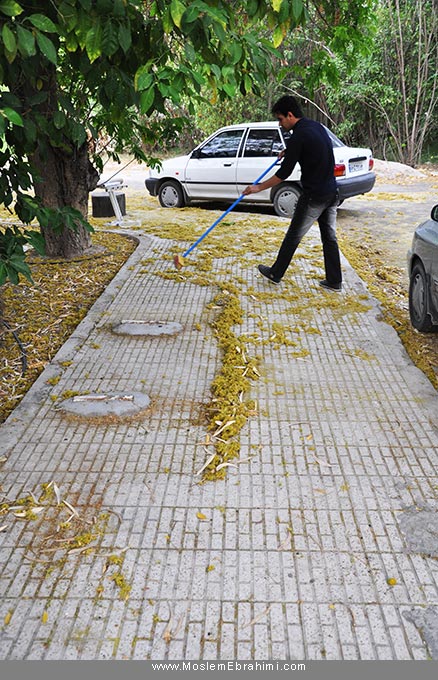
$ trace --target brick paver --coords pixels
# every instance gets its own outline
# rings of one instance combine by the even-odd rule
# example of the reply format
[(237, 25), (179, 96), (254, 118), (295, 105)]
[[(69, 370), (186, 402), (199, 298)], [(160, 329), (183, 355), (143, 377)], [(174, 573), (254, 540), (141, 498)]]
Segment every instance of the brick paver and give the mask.
[[(55, 482), (59, 491), (39, 503), (43, 509), (33, 520), (5, 514), (1, 535), (1, 659), (426, 659), (433, 655), (433, 631), (416, 625), (412, 613), (436, 611), (438, 604), (438, 562), (421, 549), (437, 500), (438, 398), (430, 383), (409, 361), (394, 331), (380, 320), (379, 308), (347, 263), (345, 291), (333, 307), (332, 296), (314, 284), (321, 274), (310, 256), (318, 237), (314, 232), (302, 247), (302, 254), (280, 289), (258, 277), (251, 254), (244, 265), (231, 258), (214, 260), (216, 280), (239, 280), (244, 319), (237, 332), (254, 338), (247, 351), (259, 357), (260, 378), (251, 384), (257, 410), (240, 433), (241, 451), (236, 467), (228, 467), (226, 479), (202, 484), (197, 473), (207, 458), (202, 408), (211, 401), (210, 386), (222, 360), (209, 322), (218, 311), (207, 308), (216, 293), (215, 288), (155, 276), (168, 269), (172, 243), (141, 235), (139, 248), (0, 431), (1, 453), (9, 458), (2, 468), (2, 491), (9, 502), (33, 492), (37, 501), (44, 484)], [(90, 422), (67, 419), (57, 408), (65, 392), (146, 392), (153, 402), (141, 418), (126, 422)], [(110, 327), (124, 319), (175, 321), (183, 324), (183, 333), (163, 339), (114, 335)], [(275, 343), (274, 322), (281, 324), (296, 345)], [(288, 294), (301, 291), (300, 308)], [(146, 274), (142, 259), (155, 257)], [(45, 382), (52, 375), (61, 377), (54, 387)], [(59, 526), (69, 519), (70, 535)]]

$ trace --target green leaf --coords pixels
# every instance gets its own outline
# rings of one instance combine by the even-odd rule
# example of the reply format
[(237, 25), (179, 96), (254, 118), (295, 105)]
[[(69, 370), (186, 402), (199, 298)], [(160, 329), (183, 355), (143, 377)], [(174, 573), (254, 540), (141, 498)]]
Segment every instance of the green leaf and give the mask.
[(126, 54), (130, 48), (132, 43), (132, 39), (131, 32), (128, 26), (121, 24), (118, 31), (118, 37), (119, 43), (125, 53)]
[(161, 18), (162, 18), (162, 23), (164, 32), (167, 34), (171, 33), (173, 29), (173, 23), (170, 12), (170, 7), (167, 7)]
[(71, 131), (70, 135), (73, 142), (79, 147), (85, 142), (86, 138), (86, 132), (83, 126), (75, 121), (73, 121), (71, 125)]
[(64, 112), (59, 110), (54, 113), (53, 117), (53, 121), (54, 125), (58, 130), (63, 128), (66, 122), (66, 117)]
[(123, 1), (124, 0), (114, 0), (113, 4), (113, 8), (112, 12), (115, 17), (120, 17), (125, 15), (126, 13), (125, 5)]
[(273, 34), (273, 41), (274, 47), (279, 47), (279, 46), (282, 42), (284, 37), (283, 30), (281, 26), (277, 26)]
[(9, 265), (14, 268), (18, 272), (23, 274), (26, 276), (30, 276), (30, 271), (28, 266), (24, 260), (23, 251), (18, 251), (12, 255), (9, 259)]
[(3, 286), (7, 279), (7, 270), (4, 262), (1, 261), (1, 255), (0, 257), (0, 286)]
[(8, 16), (17, 16), (23, 12), (23, 8), (17, 3), (13, 0), (0, 0), (0, 12)]
[(292, 0), (292, 5), (293, 15), (295, 19), (299, 19), (304, 9), (303, 0)]
[(222, 85), (222, 89), (226, 92), (229, 97), (234, 97), (236, 94), (236, 87), (233, 85), (229, 83), (225, 83)]
[(12, 52), (6, 49), (6, 46), (5, 49), (5, 55), (8, 62), (8, 63), (12, 64), (17, 54), (17, 48), (15, 45), (15, 49)]
[(40, 14), (31, 14), (28, 18), (31, 23), (37, 28), (42, 31), (56, 33), (58, 29), (51, 19), (44, 15)]
[(227, 35), (221, 23), (217, 22), (214, 22), (213, 27), (215, 33), (219, 40), (225, 43), (227, 39)]
[(57, 54), (56, 49), (52, 41), (43, 34), (38, 32), (36, 35), (36, 39), (39, 49), (50, 62), (56, 65), (57, 63)]
[(191, 23), (198, 19), (200, 14), (200, 12), (199, 7), (195, 4), (191, 4), (186, 10), (184, 13), (183, 17), (183, 21), (186, 23)]
[(237, 64), (240, 60), (242, 56), (243, 51), (242, 46), (238, 43), (234, 43), (232, 42), (229, 47), (229, 51), (231, 55), (233, 64)]
[(19, 283), (19, 279), (18, 274), (16, 270), (5, 263), (5, 267), (7, 276), (6, 278), (10, 280), (10, 281), (13, 285), (17, 285)]
[(190, 63), (194, 62), (196, 58), (196, 53), (194, 49), (192, 44), (188, 42), (187, 41), (184, 47), (185, 54)]
[(251, 79), (248, 74), (245, 74), (244, 79), (244, 84), (246, 92), (247, 93), (251, 92), (252, 88), (252, 83)]
[(102, 29), (101, 24), (99, 19), (92, 28), (90, 28), (86, 35), (85, 43), (85, 47), (90, 61), (92, 64), (102, 53)]
[(282, 23), (286, 22), (289, 18), (290, 6), (289, 0), (283, 0), (281, 6), (278, 16), (278, 20), (281, 24)]
[(177, 27), (181, 29), (181, 23), (182, 17), (186, 9), (185, 5), (179, 0), (171, 0), (170, 8), (170, 12), (172, 20)]
[(29, 31), (21, 26), (22, 25), (17, 24), (17, 28), (18, 48), (23, 56), (32, 56), (36, 54), (36, 50), (35, 39), (34, 35)]
[(142, 92), (140, 98), (140, 105), (142, 113), (147, 114), (151, 108), (153, 104), (155, 96), (155, 92), (153, 87), (150, 88)]
[(66, 37), (65, 39), (65, 43), (66, 49), (70, 52), (74, 52), (77, 50), (78, 46), (78, 42), (76, 37), (73, 33), (69, 33)]
[(23, 120), (19, 113), (14, 110), (8, 107), (7, 107), (2, 110), (2, 112), (3, 116), (7, 118), (13, 124), (18, 126), (23, 127)]
[(7, 24), (4, 24), (2, 30), (2, 38), (6, 49), (11, 53), (16, 49), (16, 39), (14, 34), (11, 30)]
[(39, 231), (34, 230), (30, 230), (25, 232), (26, 239), (33, 248), (41, 255), (45, 255), (46, 251), (45, 244), (45, 240), (43, 234)]
[(150, 66), (147, 64), (139, 68), (135, 75), (134, 83), (136, 91), (141, 91), (149, 89), (153, 81), (153, 77), (150, 71)]
[(272, 0), (272, 6), (275, 12), (278, 12), (280, 9), (282, 2), (282, 0)]
[(102, 39), (102, 50), (104, 54), (108, 56), (112, 56), (118, 50), (119, 46), (118, 35), (115, 27), (110, 18), (103, 24)]
[(36, 126), (33, 121), (28, 118), (27, 117), (24, 121), (24, 129), (27, 140), (28, 140), (32, 143), (36, 142), (37, 136), (37, 130)]

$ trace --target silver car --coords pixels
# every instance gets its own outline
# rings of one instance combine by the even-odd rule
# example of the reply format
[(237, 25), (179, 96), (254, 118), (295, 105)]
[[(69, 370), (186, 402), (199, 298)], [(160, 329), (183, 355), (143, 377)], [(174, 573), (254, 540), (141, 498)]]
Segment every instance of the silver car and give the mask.
[(427, 332), (438, 330), (438, 205), (435, 205), (431, 212), (431, 217), (416, 228), (413, 239), (411, 248), (408, 253), (408, 270), (410, 282), (409, 289), (409, 308), (411, 323), (418, 331)]

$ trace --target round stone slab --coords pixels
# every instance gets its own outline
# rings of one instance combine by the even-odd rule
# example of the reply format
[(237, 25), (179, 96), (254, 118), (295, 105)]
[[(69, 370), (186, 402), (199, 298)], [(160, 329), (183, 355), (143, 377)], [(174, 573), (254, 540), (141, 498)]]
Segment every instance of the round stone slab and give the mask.
[(121, 322), (112, 327), (113, 333), (134, 336), (147, 336), (151, 337), (172, 336), (180, 333), (183, 329), (182, 325), (178, 322), (166, 321), (154, 321), (132, 320), (122, 320)]
[(59, 405), (58, 409), (66, 414), (86, 418), (96, 418), (109, 416), (122, 418), (133, 416), (147, 408), (150, 404), (150, 399), (146, 394), (134, 392), (132, 393), (120, 393), (122, 394), (110, 393), (105, 394), (99, 393), (77, 395), (64, 401), (63, 403)]

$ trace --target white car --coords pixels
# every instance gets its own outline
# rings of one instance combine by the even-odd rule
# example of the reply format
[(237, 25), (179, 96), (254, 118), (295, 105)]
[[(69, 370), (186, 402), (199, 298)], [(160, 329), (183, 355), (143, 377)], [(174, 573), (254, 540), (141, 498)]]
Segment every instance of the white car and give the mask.
[[(266, 169), (285, 146), (287, 135), (276, 122), (266, 122), (244, 123), (221, 128), (194, 149), (190, 154), (163, 161), (160, 169), (152, 169), (145, 181), (146, 187), (152, 196), (158, 196), (161, 206), (168, 208), (183, 207), (192, 201), (207, 200), (235, 201), (241, 194), (245, 187), (254, 182)], [(335, 172), (341, 201), (349, 197), (370, 192), (375, 182), (374, 164), (371, 149), (348, 147), (326, 128), (332, 142), (335, 160)], [(272, 203), (278, 216), (291, 217), (302, 188), (300, 182), (301, 170), (297, 163), (293, 172), (287, 180), (271, 189), (245, 197), (242, 201), (251, 202)], [(274, 167), (263, 179), (267, 179), (278, 170)]]

